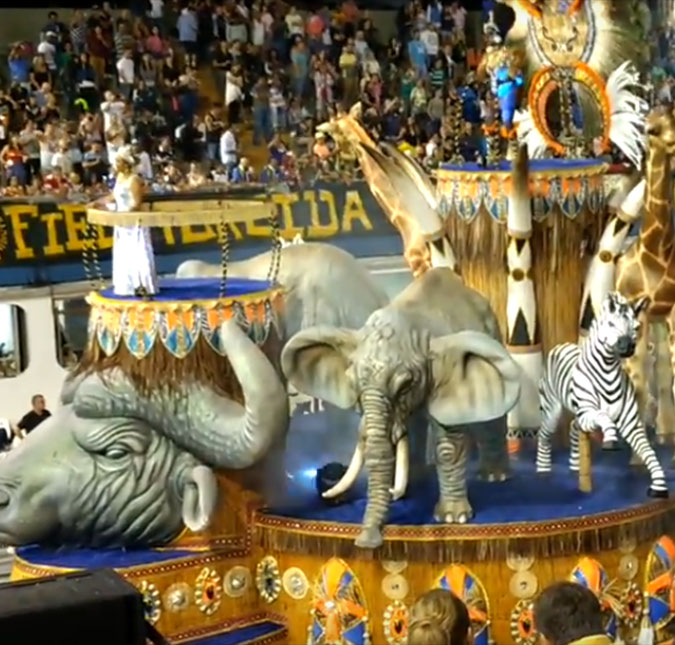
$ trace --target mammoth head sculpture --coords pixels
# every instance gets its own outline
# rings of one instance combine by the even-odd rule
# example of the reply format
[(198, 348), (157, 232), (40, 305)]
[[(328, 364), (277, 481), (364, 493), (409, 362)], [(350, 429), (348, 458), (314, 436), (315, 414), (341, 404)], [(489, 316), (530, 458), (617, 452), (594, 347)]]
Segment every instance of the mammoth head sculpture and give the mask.
[(0, 544), (17, 545), (37, 543), (70, 544), (93, 546), (141, 546), (166, 543), (184, 527), (199, 531), (208, 524), (216, 505), (218, 485), (213, 472), (167, 438), (142, 421), (128, 418), (111, 418), (103, 421), (79, 418), (69, 404), (43, 423), (0, 463)]
[(327, 327), (314, 327), (300, 332), (289, 341), (282, 354), (282, 367), (289, 381), (302, 392), (327, 401), (341, 408), (356, 408), (362, 414), (361, 435), (346, 475), (326, 496), (339, 495), (353, 484), (365, 463), (368, 473), (368, 501), (364, 521), (364, 531), (356, 544), (371, 546), (381, 541), (380, 526), (384, 523), (390, 498), (397, 499), (405, 493), (408, 479), (408, 454), (407, 421), (412, 412), (422, 406), (440, 426), (458, 426), (501, 417), (515, 405), (520, 391), (520, 371), (501, 344), (486, 334), (474, 331), (466, 331), (435, 337), (421, 325), (390, 307), (374, 313), (363, 328), (357, 331)]
[(62, 406), (0, 462), (0, 544), (54, 543), (88, 546), (148, 546), (167, 543), (185, 527), (197, 531), (204, 529), (215, 512), (218, 486), (213, 470), (246, 469), (262, 459), (287, 431), (288, 405), (285, 388), (272, 364), (259, 348), (233, 321), (222, 324), (221, 341), (242, 391), (243, 403), (198, 382), (182, 382), (177, 390), (159, 385), (150, 391), (141, 390), (119, 367), (68, 378), (62, 392)]

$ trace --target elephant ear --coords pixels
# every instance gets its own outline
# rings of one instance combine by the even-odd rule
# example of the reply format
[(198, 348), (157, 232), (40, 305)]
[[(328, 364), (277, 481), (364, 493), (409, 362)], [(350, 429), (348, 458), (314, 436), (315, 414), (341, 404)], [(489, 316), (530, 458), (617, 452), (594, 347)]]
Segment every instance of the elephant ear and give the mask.
[(346, 374), (351, 362), (351, 356), (357, 345), (356, 331), (326, 326), (315, 326), (301, 331), (294, 335), (285, 346), (281, 358), (283, 372), (290, 383), (300, 392), (323, 400), (343, 409), (352, 408), (358, 399), (352, 379)]
[(470, 331), (464, 331), (431, 340), (431, 354), (432, 383), (428, 406), (429, 414), (439, 423), (447, 426), (467, 424), (491, 420), (503, 416), (516, 404), (520, 393), (521, 371), (502, 344), (484, 333)]

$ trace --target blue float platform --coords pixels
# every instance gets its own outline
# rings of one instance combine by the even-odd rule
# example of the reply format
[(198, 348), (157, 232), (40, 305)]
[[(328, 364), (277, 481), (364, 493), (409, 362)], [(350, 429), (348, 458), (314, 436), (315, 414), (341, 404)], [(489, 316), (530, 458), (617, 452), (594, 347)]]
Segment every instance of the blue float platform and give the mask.
[(99, 292), (102, 297), (111, 300), (126, 302), (179, 302), (213, 300), (224, 298), (235, 299), (268, 291), (273, 285), (267, 281), (242, 278), (228, 277), (226, 281), (226, 289), (224, 295), (220, 294), (221, 284), (220, 278), (196, 278), (190, 279), (162, 278), (159, 283), (159, 292), (153, 296), (150, 301), (134, 296), (122, 296), (115, 294), (112, 288), (106, 288)]

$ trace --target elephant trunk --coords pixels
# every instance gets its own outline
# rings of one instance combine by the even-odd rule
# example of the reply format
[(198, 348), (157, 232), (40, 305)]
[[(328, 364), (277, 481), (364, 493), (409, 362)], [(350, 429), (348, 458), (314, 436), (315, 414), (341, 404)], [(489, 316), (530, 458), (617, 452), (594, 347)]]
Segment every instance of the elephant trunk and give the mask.
[(79, 384), (74, 395), (74, 406), (78, 416), (93, 418), (134, 417), (142, 419), (203, 462), (217, 468), (238, 469), (247, 468), (263, 457), (269, 449), (286, 432), (288, 421), (288, 406), (285, 388), (271, 363), (256, 344), (231, 320), (221, 327), (221, 340), (233, 370), (241, 386), (245, 401), (244, 406), (198, 383), (187, 383), (178, 394), (159, 388), (146, 396), (138, 392), (131, 381), (119, 370), (110, 370), (103, 375), (91, 375)]
[(365, 390), (360, 397), (364, 417), (365, 435), (365, 463), (368, 473), (368, 500), (363, 523), (363, 530), (356, 542), (359, 547), (376, 548), (382, 544), (381, 527), (385, 522), (391, 498), (391, 489), (394, 472), (394, 453), (390, 433), (391, 410), (390, 405), (384, 394), (376, 390)]

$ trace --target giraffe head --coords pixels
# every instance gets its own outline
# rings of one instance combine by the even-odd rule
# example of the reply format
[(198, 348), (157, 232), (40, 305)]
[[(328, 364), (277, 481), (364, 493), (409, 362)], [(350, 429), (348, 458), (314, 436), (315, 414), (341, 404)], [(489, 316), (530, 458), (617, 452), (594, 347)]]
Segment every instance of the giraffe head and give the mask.
[(651, 111), (646, 120), (645, 128), (648, 138), (650, 147), (657, 147), (661, 148), (669, 155), (675, 154), (675, 110), (670, 106), (660, 106)]

